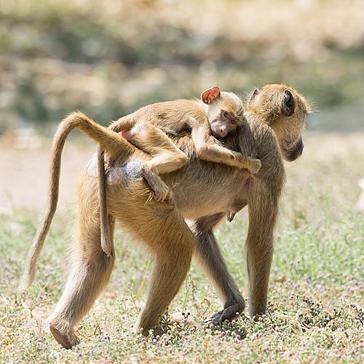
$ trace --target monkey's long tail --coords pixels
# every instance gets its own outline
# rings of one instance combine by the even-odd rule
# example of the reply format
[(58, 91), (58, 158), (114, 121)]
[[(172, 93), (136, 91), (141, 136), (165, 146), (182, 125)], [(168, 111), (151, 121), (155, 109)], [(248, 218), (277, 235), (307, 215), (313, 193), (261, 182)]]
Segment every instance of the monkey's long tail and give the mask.
[(35, 274), (37, 260), (42, 249), (52, 221), (58, 203), (59, 185), (59, 180), (61, 168), (61, 156), (65, 141), (70, 132), (75, 128), (78, 128), (97, 142), (101, 148), (108, 152), (111, 156), (118, 155), (122, 155), (126, 159), (132, 154), (134, 150), (133, 146), (121, 138), (119, 134), (98, 124), (80, 112), (75, 112), (66, 117), (60, 124), (53, 140), (52, 151), (52, 157), (50, 163), (49, 185), (48, 198), (48, 207), (40, 227), (37, 232), (27, 258), (25, 269), (19, 286), (20, 290), (25, 290), (32, 284)]

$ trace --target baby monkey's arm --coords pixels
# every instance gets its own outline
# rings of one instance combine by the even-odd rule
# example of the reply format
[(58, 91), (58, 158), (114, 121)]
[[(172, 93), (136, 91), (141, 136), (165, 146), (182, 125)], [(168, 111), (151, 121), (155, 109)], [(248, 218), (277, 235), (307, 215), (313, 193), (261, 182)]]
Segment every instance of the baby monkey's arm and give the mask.
[(200, 159), (212, 162), (225, 164), (232, 167), (236, 167), (240, 169), (247, 169), (250, 173), (255, 174), (259, 171), (261, 164), (260, 160), (252, 158), (226, 148), (217, 144), (215, 140), (211, 135), (211, 131), (207, 122), (202, 124), (196, 124), (192, 126), (192, 139), (195, 145), (196, 153)]

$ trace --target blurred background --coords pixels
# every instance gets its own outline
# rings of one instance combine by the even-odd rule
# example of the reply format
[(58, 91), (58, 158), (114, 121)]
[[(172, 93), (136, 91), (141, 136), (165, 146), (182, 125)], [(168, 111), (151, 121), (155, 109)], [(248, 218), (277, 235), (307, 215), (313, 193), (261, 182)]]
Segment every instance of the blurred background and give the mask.
[[(364, 97), (364, 13), (362, 1), (308, 0), (207, 1), (199, 0), (176, 1), (172, 0), (62, 0), (1, 0), (0, 5), (0, 153), (0, 170), (3, 183), (13, 186), (16, 180), (29, 179), (29, 171), (47, 160), (49, 144), (40, 153), (36, 151), (45, 143), (44, 137), (51, 137), (58, 122), (71, 111), (80, 110), (105, 125), (143, 105), (157, 101), (181, 98), (197, 97), (203, 89), (214, 84), (242, 95), (254, 87), (269, 83), (281, 82), (290, 84), (312, 101), (314, 113), (309, 119), (308, 132), (351, 134), (363, 131)], [(0, 187), (0, 205), (14, 196)], [(20, 150), (27, 150), (27, 153), (16, 154), (17, 164), (10, 156)], [(73, 170), (66, 158), (66, 173)], [(80, 154), (71, 153), (71, 164)], [(26, 196), (17, 202), (28, 203)], [(46, 169), (40, 179), (46, 181)], [(332, 147), (341, 142), (334, 140)]]
[(305, 0), (269, 1), (213, 1), (189, 0), (185, 1), (97, 0), (2, 0), (0, 4), (0, 132), (31, 125), (41, 129), (60, 120), (72, 110), (80, 109), (101, 122), (106, 123), (145, 104), (161, 100), (198, 96), (203, 88), (215, 84), (241, 94), (256, 86), (272, 82), (290, 83), (314, 102), (315, 110), (320, 112), (310, 127), (331, 130), (354, 130), (362, 128), (362, 116), (364, 109), (364, 13), (362, 1)]

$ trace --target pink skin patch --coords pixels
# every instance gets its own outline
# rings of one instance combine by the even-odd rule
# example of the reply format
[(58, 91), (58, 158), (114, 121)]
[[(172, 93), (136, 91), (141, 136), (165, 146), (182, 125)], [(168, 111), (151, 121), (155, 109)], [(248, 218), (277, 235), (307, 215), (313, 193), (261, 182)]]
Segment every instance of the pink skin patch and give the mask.
[[(137, 160), (133, 160), (121, 166), (116, 166), (110, 167), (106, 166), (106, 177), (108, 185), (118, 185), (127, 184), (131, 180), (138, 178), (141, 178), (141, 173), (142, 161)], [(98, 176), (97, 157), (96, 153), (90, 160), (86, 168), (87, 173), (89, 177), (97, 178)]]
[(136, 134), (136, 133), (133, 129), (129, 129), (131, 130), (121, 131), (120, 133), (122, 137), (129, 141), (133, 139)]

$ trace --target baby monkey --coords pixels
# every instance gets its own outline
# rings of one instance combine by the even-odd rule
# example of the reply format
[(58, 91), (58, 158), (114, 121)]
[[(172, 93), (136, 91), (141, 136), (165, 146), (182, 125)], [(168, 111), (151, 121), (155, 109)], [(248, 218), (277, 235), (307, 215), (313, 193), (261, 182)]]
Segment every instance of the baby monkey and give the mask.
[(179, 149), (167, 135), (173, 136), (185, 131), (191, 132), (191, 137), (194, 144), (197, 157), (202, 160), (223, 164), (241, 169), (247, 169), (250, 173), (255, 174), (259, 171), (261, 164), (260, 160), (249, 157), (221, 146), (215, 138), (222, 139), (235, 130), (243, 123), (243, 104), (239, 97), (231, 92), (221, 92), (218, 86), (214, 86), (201, 93), (201, 100), (181, 100), (162, 102), (146, 106), (127, 116), (117, 121), (118, 129), (123, 137), (138, 148), (152, 156), (152, 158), (143, 164), (141, 174), (153, 192), (156, 200), (163, 201), (169, 196), (169, 188), (158, 175), (175, 171), (183, 167), (188, 161), (187, 155)]

